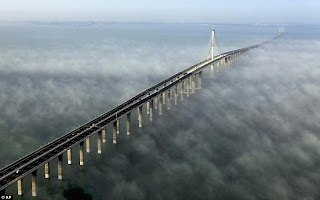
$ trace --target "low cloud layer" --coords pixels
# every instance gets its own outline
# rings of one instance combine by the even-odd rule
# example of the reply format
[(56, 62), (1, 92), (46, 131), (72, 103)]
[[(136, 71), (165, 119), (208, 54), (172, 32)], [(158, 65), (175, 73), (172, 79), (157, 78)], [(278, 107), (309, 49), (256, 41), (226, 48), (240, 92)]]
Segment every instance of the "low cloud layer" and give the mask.
[[(209, 69), (204, 72), (203, 88), (175, 107), (172, 102), (171, 111), (164, 111), (164, 116), (158, 116), (158, 110), (154, 111), (154, 122), (150, 123), (145, 113), (142, 130), (137, 128), (136, 112), (132, 114), (132, 134), (129, 138), (124, 134), (125, 126), (124, 120), (121, 121), (121, 132), (117, 146), (111, 145), (111, 127), (107, 129), (107, 144), (103, 146), (103, 153), (100, 157), (96, 153), (96, 136), (92, 138), (92, 152), (85, 155), (85, 165), (81, 169), (78, 165), (78, 146), (73, 150), (73, 166), (68, 166), (64, 162), (64, 182), (56, 181), (56, 161), (52, 161), (52, 179), (46, 181), (39, 174), (39, 197), (46, 199), (72, 199), (68, 195), (74, 191), (79, 196), (95, 199), (288, 199), (319, 199), (317, 184), (320, 180), (318, 162), (320, 155), (319, 121), (320, 73), (319, 58), (320, 44), (318, 40), (295, 40), (293, 34), (289, 34), (284, 38), (239, 56), (230, 70), (221, 69), (214, 79), (204, 78), (209, 76)], [(93, 117), (102, 110), (107, 110), (152, 84), (200, 59), (202, 46), (183, 48), (179, 45), (161, 46), (155, 50), (157, 42), (152, 42), (152, 48), (147, 45), (134, 49), (120, 45), (119, 51), (127, 51), (112, 62), (112, 56), (106, 53), (106, 57), (99, 55), (100, 50), (95, 50), (95, 45), (89, 45), (78, 50), (55, 51), (55, 57), (49, 56), (43, 67), (26, 65), (22, 69), (1, 67), (1, 91), (8, 91), (1, 94), (1, 133), (15, 149), (10, 154), (4, 141), (1, 150), (1, 161), (8, 162), (43, 143), (61, 135), (61, 132), (72, 128), (70, 124), (81, 123)], [(29, 180), (25, 180), (26, 190), (25, 199), (31, 198)], [(31, 55), (35, 56), (49, 53), (32, 50)], [(145, 63), (154, 63), (151, 74)], [(23, 65), (22, 61), (31, 57), (18, 58), (17, 64)], [(62, 59), (64, 55), (68, 58), (78, 57), (68, 62)], [(50, 63), (56, 63), (58, 67), (53, 72)], [(12, 186), (9, 191), (16, 192), (16, 187)], [(116, 41), (111, 47), (117, 49)], [(43, 125), (43, 120), (47, 120), (49, 124)], [(232, 48), (233, 44), (229, 44), (225, 48)], [(12, 53), (3, 56), (8, 59)], [(177, 52), (173, 58), (172, 52)]]

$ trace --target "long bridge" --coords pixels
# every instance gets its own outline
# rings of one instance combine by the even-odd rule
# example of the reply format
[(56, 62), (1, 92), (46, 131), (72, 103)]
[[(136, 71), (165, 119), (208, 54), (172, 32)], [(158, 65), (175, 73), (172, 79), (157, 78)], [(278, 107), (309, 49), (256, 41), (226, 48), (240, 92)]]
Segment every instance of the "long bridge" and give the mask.
[(67, 161), (70, 166), (72, 162), (71, 152), (75, 146), (79, 145), (79, 165), (84, 166), (84, 144), (86, 141), (86, 151), (90, 153), (90, 137), (98, 133), (97, 142), (98, 154), (102, 154), (102, 143), (106, 143), (106, 127), (112, 123), (112, 132), (113, 144), (117, 144), (117, 136), (120, 132), (120, 119), (126, 116), (126, 133), (130, 136), (131, 116), (131, 112), (138, 108), (138, 126), (142, 128), (142, 109), (145, 104), (147, 112), (152, 122), (154, 108), (159, 110), (159, 115), (162, 115), (163, 105), (167, 103), (167, 109), (170, 109), (170, 104), (174, 95), (174, 104), (176, 105), (178, 101), (178, 92), (182, 101), (185, 94), (187, 96), (195, 91), (197, 79), (198, 88), (201, 88), (202, 76), (202, 71), (210, 65), (212, 73), (215, 65), (219, 70), (219, 66), (227, 65), (231, 64), (238, 55), (252, 49), (259, 47), (264, 44), (276, 39), (284, 33), (284, 29), (280, 28), (278, 33), (274, 37), (267, 41), (261, 43), (227, 52), (214, 56), (215, 29), (212, 29), (211, 44), (211, 54), (210, 58), (206, 59), (179, 72), (153, 86), (128, 100), (111, 110), (103, 114), (72, 131), (68, 133), (8, 165), (0, 169), (0, 194), (5, 194), (5, 189), (12, 184), (17, 182), (17, 195), (23, 195), (23, 186), (22, 182), (24, 177), (31, 174), (32, 178), (32, 196), (37, 197), (37, 170), (44, 165), (45, 169), (44, 178), (50, 179), (50, 161), (57, 158), (58, 160), (58, 179), (62, 181), (62, 162), (63, 154), (67, 151)]

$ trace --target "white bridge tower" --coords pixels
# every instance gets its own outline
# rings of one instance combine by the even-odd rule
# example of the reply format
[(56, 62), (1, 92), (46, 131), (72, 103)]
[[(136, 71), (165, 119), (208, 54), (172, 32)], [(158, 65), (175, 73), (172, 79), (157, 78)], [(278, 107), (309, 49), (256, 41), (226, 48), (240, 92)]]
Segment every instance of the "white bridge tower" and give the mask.
[(211, 47), (211, 52), (212, 60), (214, 60), (214, 42), (215, 30), (213, 27), (212, 32)]

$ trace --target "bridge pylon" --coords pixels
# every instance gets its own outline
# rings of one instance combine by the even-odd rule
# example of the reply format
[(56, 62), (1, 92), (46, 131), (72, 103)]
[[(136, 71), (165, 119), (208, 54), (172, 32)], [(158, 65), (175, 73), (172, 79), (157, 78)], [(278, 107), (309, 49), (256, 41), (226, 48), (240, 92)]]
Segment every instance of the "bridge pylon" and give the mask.
[(212, 31), (211, 42), (211, 52), (212, 60), (214, 60), (214, 40), (215, 34), (215, 30), (213, 27)]

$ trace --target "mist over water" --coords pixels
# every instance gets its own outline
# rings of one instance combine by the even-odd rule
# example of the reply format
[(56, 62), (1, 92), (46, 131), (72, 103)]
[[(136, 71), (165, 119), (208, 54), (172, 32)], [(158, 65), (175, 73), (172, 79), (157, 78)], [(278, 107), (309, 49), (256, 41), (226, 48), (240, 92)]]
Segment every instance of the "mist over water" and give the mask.
[[(136, 112), (132, 113), (132, 136), (125, 136), (125, 120), (121, 121), (120, 138), (116, 146), (111, 144), (111, 127), (107, 127), (107, 144), (103, 144), (103, 155), (96, 154), (96, 135), (91, 138), (91, 153), (85, 155), (83, 168), (78, 165), (78, 147), (73, 148), (73, 165), (67, 166), (65, 157), (63, 169), (64, 182), (56, 180), (56, 160), (51, 163), (51, 180), (44, 180), (42, 167), (38, 172), (38, 199), (80, 199), (138, 199), (318, 199), (320, 143), (319, 137), (320, 57), (319, 28), (310, 26), (304, 27), (287, 27), (289, 32), (280, 39), (240, 56), (229, 70), (221, 68), (215, 79), (203, 78), (203, 88), (176, 106), (172, 102), (170, 111), (164, 110), (164, 116), (158, 116), (158, 110), (154, 110), (154, 121), (150, 123), (144, 107), (143, 128), (137, 129)], [(83, 26), (46, 25), (6, 23), (0, 25), (0, 135), (0, 161), (1, 167), (34, 150), (79, 125), (112, 108), (152, 85), (189, 66), (206, 58), (206, 52), (212, 25), (200, 24), (117, 24)], [(230, 25), (214, 25), (222, 52), (261, 42), (272, 37), (277, 30), (276, 26)], [(28, 176), (24, 181), (24, 196), (16, 199), (31, 199), (31, 181)], [(16, 194), (16, 183), (6, 193)], [(208, 77), (211, 73), (206, 69), (202, 77)]]

